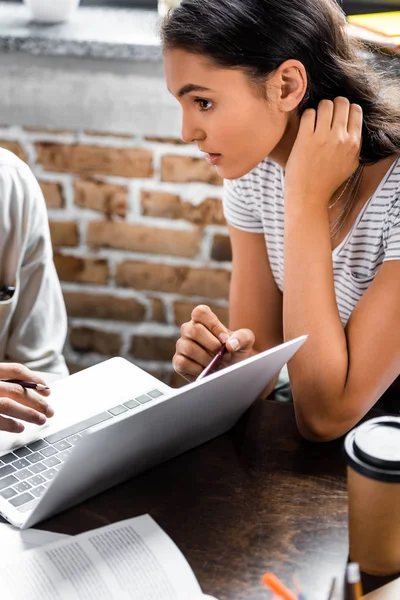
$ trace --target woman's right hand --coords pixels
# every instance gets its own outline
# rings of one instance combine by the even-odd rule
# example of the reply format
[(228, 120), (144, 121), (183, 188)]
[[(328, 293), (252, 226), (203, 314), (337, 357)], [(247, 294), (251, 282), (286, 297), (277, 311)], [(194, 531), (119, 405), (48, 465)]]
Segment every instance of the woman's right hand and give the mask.
[(8, 382), (7, 380), (22, 380), (36, 383), (46, 385), (42, 378), (26, 367), (20, 364), (8, 363), (0, 363), (0, 431), (5, 431), (13, 433), (21, 433), (24, 429), (24, 425), (18, 421), (20, 419), (26, 422), (41, 425), (45, 423), (47, 417), (52, 417), (55, 411), (50, 407), (45, 398), (50, 394), (50, 390), (38, 391), (24, 388), (18, 384)]
[(207, 305), (199, 305), (192, 312), (190, 321), (181, 326), (181, 336), (176, 343), (176, 352), (173, 358), (173, 366), (175, 371), (190, 382), (195, 380), (221, 348), (221, 344), (225, 343), (228, 351), (224, 356), (221, 363), (221, 368), (248, 358), (255, 353), (253, 349), (255, 340), (253, 332), (247, 329), (241, 329), (233, 332), (223, 325)]

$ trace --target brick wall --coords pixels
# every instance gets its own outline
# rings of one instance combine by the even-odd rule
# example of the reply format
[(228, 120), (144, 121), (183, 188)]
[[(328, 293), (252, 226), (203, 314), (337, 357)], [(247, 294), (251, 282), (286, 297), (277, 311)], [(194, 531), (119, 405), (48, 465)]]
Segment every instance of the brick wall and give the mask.
[(8, 148), (29, 163), (41, 186), (47, 203), (56, 266), (62, 285), (69, 318), (69, 333), (65, 353), (71, 372), (116, 355), (122, 355), (175, 387), (183, 381), (172, 372), (171, 362), (180, 325), (189, 318), (192, 307), (201, 302), (207, 302), (226, 323), (231, 254), (221, 203), (221, 181), (214, 171), (201, 157), (195, 146), (185, 145), (174, 139), (147, 137), (142, 139), (90, 132), (51, 131), (11, 127), (0, 129), (0, 146)]

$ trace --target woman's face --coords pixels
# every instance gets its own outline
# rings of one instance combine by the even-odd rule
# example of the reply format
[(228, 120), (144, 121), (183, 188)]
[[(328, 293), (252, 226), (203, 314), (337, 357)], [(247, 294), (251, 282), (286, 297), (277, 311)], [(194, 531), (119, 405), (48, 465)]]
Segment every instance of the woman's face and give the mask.
[(178, 49), (165, 50), (164, 58), (167, 87), (182, 105), (182, 140), (187, 143), (196, 142), (200, 150), (206, 153), (206, 157), (222, 178), (231, 179), (239, 178), (254, 168), (267, 156), (274, 157), (274, 153), (279, 155), (279, 147), (288, 125), (288, 113), (279, 109), (279, 103), (274, 101), (275, 96), (272, 76), (266, 85), (268, 102), (243, 71), (215, 67), (204, 57)]

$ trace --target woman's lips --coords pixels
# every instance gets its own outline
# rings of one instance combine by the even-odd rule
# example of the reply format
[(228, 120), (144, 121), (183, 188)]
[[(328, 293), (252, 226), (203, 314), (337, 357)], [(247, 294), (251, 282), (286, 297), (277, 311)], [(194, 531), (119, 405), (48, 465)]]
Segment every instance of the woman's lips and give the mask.
[(205, 157), (208, 162), (213, 165), (217, 164), (221, 159), (222, 158), (222, 154), (211, 153), (207, 153)]

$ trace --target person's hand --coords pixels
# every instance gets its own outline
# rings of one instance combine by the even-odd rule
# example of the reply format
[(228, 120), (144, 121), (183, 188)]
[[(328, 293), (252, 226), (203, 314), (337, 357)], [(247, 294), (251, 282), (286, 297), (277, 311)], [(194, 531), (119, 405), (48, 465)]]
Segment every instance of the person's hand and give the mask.
[(8, 363), (0, 363), (0, 431), (5, 431), (13, 433), (21, 433), (24, 429), (24, 425), (18, 421), (20, 419), (32, 424), (42, 425), (46, 422), (46, 418), (53, 416), (54, 412), (45, 399), (50, 394), (50, 390), (38, 391), (23, 388), (20, 384), (10, 383), (4, 380), (22, 380), (36, 383), (46, 385), (43, 379), (29, 369), (20, 364)]
[(190, 321), (181, 326), (181, 335), (176, 345), (176, 352), (173, 358), (173, 366), (176, 372), (189, 381), (194, 381), (217, 353), (221, 347), (221, 344), (225, 343), (228, 351), (223, 357), (220, 368), (233, 364), (251, 356), (255, 340), (254, 333), (247, 329), (241, 329), (233, 332), (223, 325), (207, 305), (199, 305), (192, 312)]
[(299, 130), (286, 166), (285, 175), (285, 195), (303, 198), (308, 202), (319, 202), (324, 201), (328, 204), (335, 191), (348, 179), (358, 166), (361, 146), (363, 116), (361, 107), (356, 104), (351, 104), (345, 97), (337, 97), (334, 101), (322, 100), (319, 104), (317, 110), (311, 109), (305, 110), (301, 118)]

